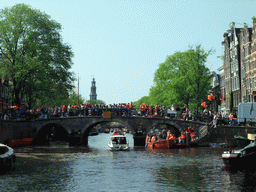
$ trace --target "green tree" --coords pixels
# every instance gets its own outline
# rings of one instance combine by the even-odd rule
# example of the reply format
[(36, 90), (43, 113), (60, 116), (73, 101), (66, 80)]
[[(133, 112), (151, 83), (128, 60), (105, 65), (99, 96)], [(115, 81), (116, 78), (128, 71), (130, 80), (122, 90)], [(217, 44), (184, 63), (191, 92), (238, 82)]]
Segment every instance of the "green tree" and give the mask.
[(206, 99), (208, 93), (211, 88), (210, 84), (210, 80), (212, 76), (209, 69), (205, 65), (208, 56), (213, 52), (212, 50), (208, 51), (203, 50), (200, 45), (195, 47), (189, 47), (188, 51), (182, 52), (177, 52), (172, 55), (168, 56), (165, 62), (160, 64), (159, 67), (155, 73), (154, 80), (154, 84), (150, 91), (150, 96), (152, 101), (165, 105), (169, 106), (174, 103), (178, 105), (188, 104), (199, 107), (201, 99)]
[(58, 99), (64, 96), (68, 96), (68, 94), (73, 88), (74, 74), (70, 71), (72, 64), (71, 58), (74, 56), (70, 46), (62, 42), (62, 38), (60, 34), (61, 29), (61, 25), (55, 21), (50, 19), (50, 16), (37, 10), (33, 9), (29, 6), (24, 4), (18, 4), (10, 8), (6, 8), (0, 11), (0, 52), (2, 56), (0, 63), (0, 68), (2, 72), (2, 77), (10, 81), (12, 92), (12, 96), (16, 104), (23, 102), (27, 103), (31, 108), (36, 102), (36, 100), (47, 100), (50, 98)]
[(152, 104), (150, 100), (150, 97), (148, 96), (144, 96), (137, 101), (133, 102), (133, 104), (136, 108), (138, 111), (140, 109), (140, 105), (143, 103), (147, 104), (145, 105)]
[(106, 103), (104, 101), (100, 100), (86, 100), (86, 103), (90, 104), (94, 104), (95, 106), (95, 104), (100, 105), (98, 104)]
[(79, 99), (78, 98), (78, 94), (74, 91), (69, 95), (68, 101), (66, 101), (66, 104), (72, 104), (70, 105), (77, 104), (78, 104), (78, 101), (79, 100), (79, 104), (85, 103), (86, 99), (87, 98), (84, 98), (80, 93), (79, 95)]

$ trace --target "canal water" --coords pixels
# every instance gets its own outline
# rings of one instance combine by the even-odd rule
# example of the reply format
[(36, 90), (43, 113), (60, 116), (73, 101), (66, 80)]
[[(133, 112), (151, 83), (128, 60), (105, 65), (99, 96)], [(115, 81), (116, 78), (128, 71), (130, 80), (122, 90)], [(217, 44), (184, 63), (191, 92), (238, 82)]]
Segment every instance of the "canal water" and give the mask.
[(0, 175), (0, 191), (82, 191), (180, 191), (256, 191), (256, 179), (254, 175), (246, 172), (225, 170), (221, 158), (222, 149), (212, 148), (196, 148), (161, 150), (151, 150), (140, 147), (133, 147), (133, 139), (131, 134), (127, 134), (128, 139), (131, 147), (131, 151), (119, 151), (113, 152), (108, 149), (107, 145), (110, 138), (110, 134), (100, 133), (98, 136), (89, 136), (89, 147), (70, 147), (63, 145), (58, 145), (46, 147), (28, 147), (15, 149), (17, 160), (14, 170), (5, 174)]

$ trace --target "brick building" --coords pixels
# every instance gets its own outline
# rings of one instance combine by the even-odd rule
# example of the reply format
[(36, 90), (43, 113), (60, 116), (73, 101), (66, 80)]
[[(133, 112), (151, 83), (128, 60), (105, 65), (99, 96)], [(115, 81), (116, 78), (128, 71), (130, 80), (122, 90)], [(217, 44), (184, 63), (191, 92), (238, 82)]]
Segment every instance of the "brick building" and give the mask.
[(240, 28), (236, 28), (234, 22), (230, 22), (230, 29), (223, 35), (224, 39), (225, 40), (221, 43), (224, 45), (224, 55), (223, 60), (224, 76), (225, 80), (224, 81), (225, 85), (224, 92), (225, 103), (222, 105), (225, 105), (226, 110), (229, 111), (229, 102), (231, 94), (232, 92), (233, 96), (233, 108), (237, 108), (239, 103), (241, 102), (241, 96), (240, 75), (240, 43), (239, 39), (241, 31), (244, 29)]
[(256, 93), (256, 79), (255, 81), (256, 73), (256, 21), (253, 21), (253, 28), (249, 28), (245, 23), (243, 28), (236, 28), (234, 22), (229, 23), (230, 29), (225, 32), (223, 36), (225, 40), (221, 43), (224, 47), (224, 53), (222, 57), (222, 66), (218, 69), (219, 73), (220, 88), (221, 98), (221, 104), (220, 109), (229, 112), (230, 95), (231, 91), (233, 95), (233, 108), (236, 110), (240, 102), (256, 102), (256, 96), (252, 93)]
[(242, 33), (240, 35), (240, 39), (241, 59), (241, 101), (244, 102), (250, 102), (254, 101), (255, 103), (255, 96), (253, 96), (253, 91), (256, 91), (255, 81), (256, 67), (256, 59), (255, 61), (256, 53), (256, 23), (254, 20), (253, 22), (253, 28), (249, 28), (245, 23)]

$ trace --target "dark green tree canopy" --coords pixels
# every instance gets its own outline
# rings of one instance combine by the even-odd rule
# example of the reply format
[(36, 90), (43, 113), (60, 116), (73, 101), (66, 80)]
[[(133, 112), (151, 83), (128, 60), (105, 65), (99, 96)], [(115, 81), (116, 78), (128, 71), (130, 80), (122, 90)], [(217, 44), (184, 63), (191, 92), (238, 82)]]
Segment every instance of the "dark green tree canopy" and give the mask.
[(60, 95), (66, 95), (74, 87), (72, 83), (74, 80), (74, 74), (68, 70), (71, 70), (73, 53), (70, 46), (62, 42), (62, 38), (60, 34), (61, 30), (61, 25), (55, 21), (51, 20), (50, 16), (37, 10), (33, 9), (29, 6), (24, 4), (18, 4), (10, 8), (6, 8), (0, 11), (0, 53), (2, 54), (2, 58), (0, 64), (1, 75), (10, 81), (11, 85), (13, 98), (16, 104), (23, 102), (27, 103), (31, 106), (38, 100), (47, 98), (48, 97), (59, 99)]
[(190, 46), (188, 50), (184, 52), (176, 52), (173, 54), (168, 56), (165, 62), (160, 64), (158, 69), (156, 70), (154, 78), (154, 83), (150, 90), (149, 96), (147, 98), (148, 101), (151, 101), (151, 104), (159, 104), (169, 106), (173, 104), (180, 105), (189, 105), (198, 108), (201, 99), (206, 99), (210, 89), (211, 89), (210, 82), (212, 75), (209, 69), (205, 65), (208, 56), (214, 52), (212, 50), (206, 51), (199, 46), (194, 47)]

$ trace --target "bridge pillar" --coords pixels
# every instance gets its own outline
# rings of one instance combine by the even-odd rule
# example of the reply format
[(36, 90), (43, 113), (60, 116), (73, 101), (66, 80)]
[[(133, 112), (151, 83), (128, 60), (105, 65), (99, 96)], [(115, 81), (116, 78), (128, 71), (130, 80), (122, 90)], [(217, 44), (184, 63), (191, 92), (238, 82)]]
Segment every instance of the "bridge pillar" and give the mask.
[[(72, 146), (79, 146), (83, 144), (82, 141), (82, 140), (81, 136), (72, 136), (70, 137), (69, 138), (69, 145)], [(87, 146), (88, 144), (88, 139), (87, 141)]]
[(145, 146), (146, 142), (145, 144), (146, 136), (133, 136), (134, 142), (134, 146)]

